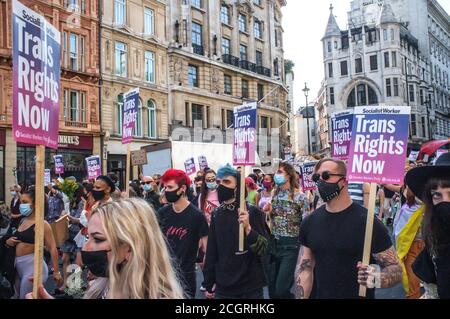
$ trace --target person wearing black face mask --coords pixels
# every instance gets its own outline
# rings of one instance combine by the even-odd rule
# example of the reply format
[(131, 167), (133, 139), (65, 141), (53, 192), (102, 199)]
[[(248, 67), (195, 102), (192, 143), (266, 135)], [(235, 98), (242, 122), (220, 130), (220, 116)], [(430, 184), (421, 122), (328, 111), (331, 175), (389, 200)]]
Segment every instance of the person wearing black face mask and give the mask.
[[(369, 272), (369, 266), (361, 264), (365, 236), (367, 213), (367, 209), (353, 202), (349, 194), (346, 179), (346, 166), (344, 162), (332, 159), (323, 159), (317, 163), (314, 172), (313, 179), (317, 185), (319, 193), (325, 204), (304, 219), (300, 227), (300, 241), (301, 247), (298, 260), (297, 288), (299, 298), (336, 299), (359, 299), (359, 285), (371, 286), (371, 282), (368, 282)], [(402, 278), (402, 268), (399, 263), (397, 255), (394, 249), (387, 228), (376, 218), (373, 227), (372, 255), (375, 261), (380, 267), (380, 288), (389, 288), (399, 283)], [(367, 299), (374, 299), (374, 289), (367, 289)], [(313, 284), (316, 288), (314, 294), (311, 295)]]
[(157, 214), (161, 229), (168, 242), (172, 255), (179, 267), (186, 293), (188, 298), (195, 298), (196, 292), (196, 279), (195, 266), (198, 250), (206, 252), (207, 239), (208, 233), (208, 226), (206, 218), (202, 212), (195, 206), (189, 202), (187, 194), (190, 190), (191, 181), (184, 171), (170, 169), (162, 176), (161, 181), (165, 187), (165, 197), (169, 204), (158, 210)]
[[(265, 216), (257, 207), (249, 206), (241, 210), (239, 206), (240, 189), (238, 172), (228, 164), (220, 168), (217, 173), (219, 184), (217, 189), (220, 205), (212, 214), (204, 270), (204, 281), (202, 286), (206, 289), (205, 296), (209, 299), (263, 299), (263, 288), (267, 283), (263, 269), (261, 257), (266, 254), (268, 243), (268, 236), (265, 224)], [(244, 252), (238, 254), (239, 244), (239, 223), (244, 225), (245, 234), (244, 243)]]
[[(422, 224), (422, 230), (425, 243), (425, 248), (422, 252), (416, 259), (412, 267), (415, 274), (419, 278), (425, 283), (426, 296), (431, 298), (436, 297), (443, 299), (450, 299), (450, 153), (445, 153), (438, 158), (434, 166), (424, 166), (411, 169), (406, 175), (405, 180), (407, 185), (415, 195), (425, 203), (425, 211)], [(437, 286), (437, 296), (430, 296), (428, 288)]]
[(116, 191), (115, 183), (107, 176), (99, 176), (96, 180), (92, 192), (91, 192), (93, 197), (98, 204), (103, 204), (112, 201), (111, 196), (112, 193)]

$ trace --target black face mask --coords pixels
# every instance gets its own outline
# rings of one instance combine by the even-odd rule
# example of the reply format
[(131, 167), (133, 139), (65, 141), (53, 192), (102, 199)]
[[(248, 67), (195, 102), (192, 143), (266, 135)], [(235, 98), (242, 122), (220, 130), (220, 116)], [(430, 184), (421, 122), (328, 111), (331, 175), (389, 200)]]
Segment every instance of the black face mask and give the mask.
[(339, 187), (339, 182), (344, 178), (340, 178), (337, 183), (330, 183), (326, 182), (321, 179), (316, 183), (318, 188), (319, 193), (321, 197), (324, 202), (328, 202), (340, 195), (342, 188)]
[(88, 194), (83, 194), (82, 197), (86, 200), (88, 200)]
[(181, 198), (182, 194), (177, 194), (177, 192), (181, 189), (179, 188), (173, 191), (165, 191), (165, 196), (168, 202), (170, 203), (174, 203), (178, 201)]
[(94, 251), (85, 251), (81, 251), (82, 262), (94, 276), (99, 277), (108, 277), (108, 267), (109, 261), (108, 263), (107, 253), (111, 250), (107, 251), (106, 250)]
[(441, 202), (433, 207), (436, 214), (436, 215), (442, 223), (444, 225), (445, 225), (448, 230), (450, 230), (450, 202)]
[(196, 187), (196, 192), (198, 195), (201, 191), (201, 187)]
[(217, 189), (219, 203), (222, 204), (222, 203), (231, 199), (235, 197), (235, 189), (233, 189), (226, 187), (222, 185), (219, 185)]
[(103, 199), (104, 199), (105, 195), (105, 191), (100, 191), (92, 190), (92, 194), (94, 199), (96, 200), (94, 201), (99, 201)]

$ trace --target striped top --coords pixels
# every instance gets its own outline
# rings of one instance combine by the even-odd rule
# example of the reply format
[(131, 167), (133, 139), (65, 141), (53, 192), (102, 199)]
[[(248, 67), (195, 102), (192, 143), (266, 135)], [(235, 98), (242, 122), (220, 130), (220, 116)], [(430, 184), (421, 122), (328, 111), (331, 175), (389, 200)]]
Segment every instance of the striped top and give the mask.
[(363, 183), (355, 182), (348, 184), (348, 189), (350, 196), (354, 202), (362, 206), (364, 206), (364, 200), (363, 187)]

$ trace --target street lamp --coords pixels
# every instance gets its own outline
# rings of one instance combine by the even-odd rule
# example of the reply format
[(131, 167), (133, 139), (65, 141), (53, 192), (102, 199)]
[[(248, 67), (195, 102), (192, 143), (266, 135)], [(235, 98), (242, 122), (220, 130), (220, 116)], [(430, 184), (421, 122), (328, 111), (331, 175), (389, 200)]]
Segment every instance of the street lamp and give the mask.
[(308, 95), (310, 90), (307, 86), (307, 84), (305, 81), (305, 86), (303, 90), (302, 90), (304, 93), (306, 101), (307, 121), (307, 127), (308, 145), (308, 154), (311, 154), (311, 150), (310, 133), (309, 119), (308, 108)]

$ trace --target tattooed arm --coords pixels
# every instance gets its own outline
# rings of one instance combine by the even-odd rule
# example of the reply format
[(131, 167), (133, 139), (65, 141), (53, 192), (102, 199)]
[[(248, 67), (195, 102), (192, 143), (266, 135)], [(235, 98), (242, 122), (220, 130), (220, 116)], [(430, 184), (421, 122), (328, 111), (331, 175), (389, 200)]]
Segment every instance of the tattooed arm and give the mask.
[(315, 265), (315, 259), (313, 254), (311, 250), (307, 247), (301, 246), (300, 250), (295, 274), (297, 279), (296, 294), (297, 299), (308, 299), (310, 296), (313, 284), (313, 272)]
[[(399, 283), (402, 279), (402, 268), (399, 262), (396, 251), (392, 247), (387, 250), (377, 254), (373, 255), (381, 269), (379, 276), (379, 280), (377, 288), (390, 288), (394, 286)], [(368, 266), (364, 266), (361, 262), (358, 265), (358, 283), (362, 285), (367, 286), (367, 281), (369, 274)]]

